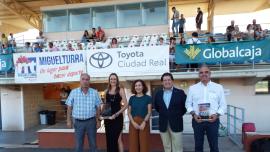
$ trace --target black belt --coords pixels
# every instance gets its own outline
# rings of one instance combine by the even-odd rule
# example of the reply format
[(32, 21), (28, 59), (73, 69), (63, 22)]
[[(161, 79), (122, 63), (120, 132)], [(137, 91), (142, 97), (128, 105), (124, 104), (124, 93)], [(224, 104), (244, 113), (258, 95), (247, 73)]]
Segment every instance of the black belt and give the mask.
[(76, 121), (86, 121), (96, 118), (94, 117), (89, 117), (91, 118), (83, 119), (79, 119), (75, 118)]

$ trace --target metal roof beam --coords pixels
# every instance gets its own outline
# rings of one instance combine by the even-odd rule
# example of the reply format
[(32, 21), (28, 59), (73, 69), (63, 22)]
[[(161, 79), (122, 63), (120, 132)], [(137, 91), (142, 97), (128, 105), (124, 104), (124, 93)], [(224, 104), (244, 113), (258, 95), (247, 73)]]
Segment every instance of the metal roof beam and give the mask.
[(17, 15), (22, 18), (32, 26), (37, 29), (41, 30), (42, 26), (41, 21), (41, 16), (34, 12), (30, 9), (15, 0), (0, 0), (0, 5), (1, 5), (7, 9), (11, 12)]

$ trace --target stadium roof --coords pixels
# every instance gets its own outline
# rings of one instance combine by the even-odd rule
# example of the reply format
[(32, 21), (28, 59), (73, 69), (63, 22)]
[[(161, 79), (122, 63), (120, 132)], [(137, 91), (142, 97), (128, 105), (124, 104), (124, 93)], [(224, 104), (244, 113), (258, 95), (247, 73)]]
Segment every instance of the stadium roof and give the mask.
[[(64, 5), (78, 3), (102, 2), (107, 1), (124, 2), (128, 2), (125, 0), (0, 0), (0, 32), (11, 32), (15, 33), (19, 32), (24, 31), (31, 28), (37, 28), (37, 29), (41, 28), (41, 15), (40, 8), (46, 6)], [(270, 7), (270, 0), (169, 0), (169, 7), (176, 6), (182, 10), (185, 14), (185, 16), (195, 16), (197, 12), (193, 9), (199, 6), (200, 7), (209, 14), (211, 14), (207, 16), (215, 15), (230, 14), (237, 13), (252, 12), (265, 9)], [(129, 0), (132, 1), (137, 1), (135, 0)], [(136, 0), (139, 1), (144, 1), (142, 0)], [(213, 11), (213, 13), (210, 12)]]

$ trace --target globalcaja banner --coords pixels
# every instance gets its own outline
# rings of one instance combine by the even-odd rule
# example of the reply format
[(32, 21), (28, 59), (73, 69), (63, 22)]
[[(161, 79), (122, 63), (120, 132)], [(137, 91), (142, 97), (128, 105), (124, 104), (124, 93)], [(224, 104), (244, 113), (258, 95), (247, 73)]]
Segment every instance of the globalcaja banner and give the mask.
[(265, 60), (269, 61), (270, 59), (270, 40), (268, 39), (264, 39), (266, 40), (256, 41), (241, 42), (223, 43), (204, 44), (188, 45), (177, 45), (176, 48), (176, 63), (178, 64), (197, 63), (208, 63), (212, 64), (217, 63), (226, 63), (235, 62), (239, 63), (250, 62), (257, 62), (262, 60), (265, 61)]
[(86, 71), (85, 58), (85, 53), (82, 51), (62, 51), (60, 52), (53, 52), (47, 53), (49, 52), (37, 53), (17, 53), (13, 54), (13, 57), (15, 69), (15, 83), (38, 83), (55, 82), (80, 81), (80, 74)]
[(0, 55), (0, 72), (6, 72), (10, 70), (13, 66), (12, 59), (12, 54), (8, 54), (4, 55)]
[(110, 73), (116, 73), (120, 76), (132, 76), (155, 75), (161, 75), (165, 72), (169, 72), (169, 46), (152, 46), (150, 47), (140, 47), (124, 48), (104, 49), (100, 49), (93, 51), (87, 51), (87, 72), (93, 77), (108, 77)]

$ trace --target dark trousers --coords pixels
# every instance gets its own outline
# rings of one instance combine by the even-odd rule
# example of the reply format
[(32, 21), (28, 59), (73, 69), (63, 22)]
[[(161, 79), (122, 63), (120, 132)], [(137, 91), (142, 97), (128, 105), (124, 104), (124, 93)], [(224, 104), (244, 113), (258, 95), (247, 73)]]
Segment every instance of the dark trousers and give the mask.
[(82, 121), (80, 121), (75, 119), (74, 127), (75, 129), (76, 147), (76, 152), (83, 152), (83, 148), (84, 142), (85, 134), (87, 134), (89, 146), (89, 152), (97, 152), (96, 141), (96, 118), (94, 117), (88, 120)]
[(219, 152), (218, 143), (218, 131), (220, 122), (218, 118), (214, 123), (206, 122), (197, 123), (193, 118), (192, 120), (192, 125), (194, 132), (195, 148), (195, 152), (203, 152), (204, 139), (204, 135), (206, 134), (208, 141), (210, 149), (210, 152)]

